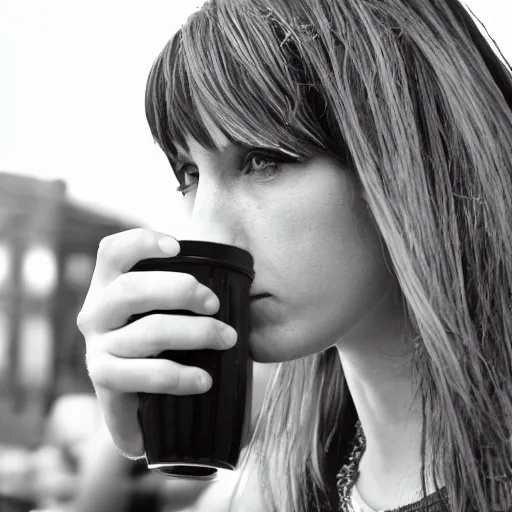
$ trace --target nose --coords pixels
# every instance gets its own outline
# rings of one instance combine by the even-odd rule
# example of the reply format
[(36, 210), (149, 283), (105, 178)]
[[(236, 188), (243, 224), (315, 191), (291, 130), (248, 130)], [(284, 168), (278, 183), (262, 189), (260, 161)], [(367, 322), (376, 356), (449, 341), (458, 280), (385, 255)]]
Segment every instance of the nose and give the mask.
[(183, 233), (187, 239), (194, 240), (199, 240), (243, 247), (243, 238), (241, 233), (240, 212), (233, 200), (226, 192), (210, 186), (208, 190), (204, 187), (198, 186), (193, 208), (190, 215), (185, 229)]

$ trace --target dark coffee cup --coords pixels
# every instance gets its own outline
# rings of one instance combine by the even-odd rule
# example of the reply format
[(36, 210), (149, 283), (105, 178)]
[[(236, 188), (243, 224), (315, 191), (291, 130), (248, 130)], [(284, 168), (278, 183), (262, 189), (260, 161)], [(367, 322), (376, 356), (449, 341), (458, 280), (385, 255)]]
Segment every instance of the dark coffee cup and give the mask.
[[(137, 263), (130, 271), (160, 271), (183, 272), (195, 276), (198, 281), (212, 289), (220, 300), (220, 309), (214, 317), (230, 325), (237, 331), (238, 340), (235, 346), (226, 350), (175, 350), (163, 352), (156, 357), (172, 360), (184, 365), (200, 367), (212, 376), (213, 385), (205, 394), (181, 396), (158, 394), (139, 393), (138, 418), (142, 433), (148, 467), (169, 476), (203, 479), (213, 479), (219, 470), (235, 470), (242, 446), (248, 434), (251, 415), (252, 387), (252, 361), (249, 357), (249, 293), (254, 276), (253, 259), (250, 253), (237, 247), (209, 242), (186, 240), (180, 242), (181, 251), (176, 257), (147, 259)], [(152, 313), (159, 313), (198, 316), (196, 313), (184, 310), (158, 311), (131, 316), (130, 322)]]

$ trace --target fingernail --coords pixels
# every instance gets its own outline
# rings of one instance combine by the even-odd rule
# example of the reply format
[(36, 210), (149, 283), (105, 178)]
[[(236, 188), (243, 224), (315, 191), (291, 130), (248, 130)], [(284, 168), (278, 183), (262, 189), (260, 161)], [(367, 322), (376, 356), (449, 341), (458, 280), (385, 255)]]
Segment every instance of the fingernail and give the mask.
[(203, 372), (199, 373), (197, 378), (198, 384), (200, 389), (205, 390), (209, 389), (211, 386), (212, 382), (211, 377), (207, 374)]
[(205, 301), (204, 305), (207, 312), (214, 313), (218, 310), (219, 306), (219, 301), (217, 297), (215, 296), (211, 296)]
[(222, 338), (224, 341), (226, 346), (231, 347), (235, 345), (237, 340), (237, 334), (236, 330), (231, 327), (226, 325), (221, 330), (221, 334)]
[(159, 238), (157, 242), (162, 251), (166, 254), (171, 256), (175, 256), (179, 253), (180, 249), (179, 243), (173, 238), (168, 236), (164, 236)]

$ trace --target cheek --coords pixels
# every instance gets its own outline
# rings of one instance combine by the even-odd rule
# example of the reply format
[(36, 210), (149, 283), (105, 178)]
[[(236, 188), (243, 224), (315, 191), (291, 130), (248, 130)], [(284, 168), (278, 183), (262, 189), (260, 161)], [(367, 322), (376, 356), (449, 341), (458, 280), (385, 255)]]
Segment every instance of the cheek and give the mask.
[(355, 186), (346, 179), (339, 178), (314, 189), (307, 200), (297, 201), (301, 208), (289, 209), (282, 226), (287, 226), (281, 234), (283, 242), (282, 249), (288, 253), (284, 256), (288, 264), (282, 268), (289, 287), (307, 288), (311, 294), (318, 295), (334, 287), (339, 293), (340, 276), (343, 282), (353, 274), (360, 272), (360, 267), (368, 266), (378, 240), (375, 231), (371, 228), (366, 210), (366, 204), (360, 199)]
[(279, 289), (277, 293), (280, 300), (272, 323), (274, 328), (266, 333), (279, 343), (269, 347), (261, 337), (258, 352), (262, 360), (284, 360), (301, 357), (321, 351), (333, 345), (356, 324), (360, 322), (386, 292), (392, 280), (383, 254), (381, 242), (365, 204), (353, 186), (340, 184), (325, 189), (317, 196), (309, 195), (309, 201), (301, 203), (300, 211), (291, 207), (287, 213), (283, 210), (280, 224), (281, 228), (275, 235), (279, 241), (279, 249), (274, 255), (274, 265), (279, 267)]
[[(323, 213), (314, 217), (306, 224), (308, 241), (304, 246), (301, 261), (296, 263), (302, 265), (301, 279), (293, 280), (289, 273), (287, 280), (302, 291), (303, 295), (297, 295), (295, 300), (300, 301), (301, 306), (314, 308), (316, 303), (328, 313), (344, 316), (343, 312), (353, 315), (358, 307), (363, 307), (386, 285), (389, 274), (384, 260), (380, 240), (364, 204), (360, 201), (337, 203), (333, 201)], [(300, 269), (292, 261), (290, 270), (294, 269), (296, 276)]]

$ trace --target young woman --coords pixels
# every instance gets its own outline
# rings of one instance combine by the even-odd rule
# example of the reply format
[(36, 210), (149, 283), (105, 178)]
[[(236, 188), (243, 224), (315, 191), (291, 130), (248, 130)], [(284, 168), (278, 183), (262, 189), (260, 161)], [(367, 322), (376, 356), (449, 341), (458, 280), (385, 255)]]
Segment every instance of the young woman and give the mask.
[[(456, 0), (220, 0), (207, 2), (169, 41), (150, 70), (145, 106), (153, 136), (168, 157), (178, 180), (189, 217), (189, 237), (237, 245), (254, 254), (256, 275), (251, 294), (251, 351), (257, 362), (281, 362), (269, 387), (256, 430), (231, 489), (203, 493), (196, 510), (304, 512), (313, 510), (488, 511), (512, 510), (512, 101), (511, 69), (492, 51), (463, 5)], [(235, 332), (211, 318), (219, 304), (212, 292), (185, 274), (125, 273), (139, 259), (179, 253), (179, 243), (169, 235), (139, 230), (119, 234), (102, 241), (91, 287), (78, 321), (86, 340), (89, 371), (117, 448), (136, 456), (144, 452), (136, 420), (137, 391), (188, 394), (204, 392), (211, 385), (204, 371), (146, 357), (170, 349), (232, 346)], [(191, 309), (202, 316), (188, 317), (150, 315), (124, 327), (131, 314), (156, 309)]]

